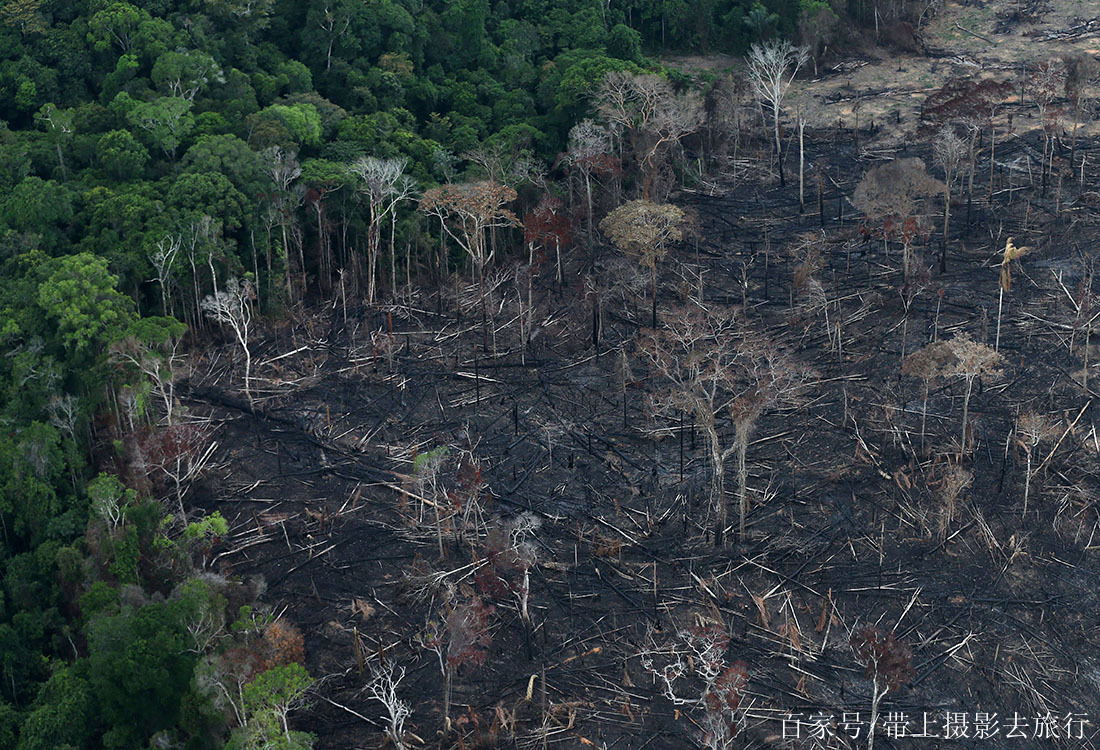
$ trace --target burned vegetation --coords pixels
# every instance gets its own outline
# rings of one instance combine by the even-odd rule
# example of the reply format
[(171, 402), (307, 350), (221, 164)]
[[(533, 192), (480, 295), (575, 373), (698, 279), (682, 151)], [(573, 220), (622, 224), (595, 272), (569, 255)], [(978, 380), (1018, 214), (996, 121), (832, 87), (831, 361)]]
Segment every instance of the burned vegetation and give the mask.
[[(647, 77), (615, 73), (601, 88), (601, 121), (578, 124), (559, 163), (567, 193), (549, 192), (546, 176), (499, 175), (425, 192), (419, 210), (449, 248), (411, 271), (339, 291), (282, 326), (240, 317), (228, 296), (202, 305), (212, 318), (233, 326), (224, 348), (195, 359), (174, 393), (194, 413), (208, 416), (218, 444), (192, 502), (229, 520), (229, 531), (209, 553), (209, 566), (266, 581), (266, 600), (304, 633), (305, 661), (316, 681), (295, 721), (324, 747), (666, 748), (972, 746), (995, 714), (1002, 741), (1011, 729), (1064, 746), (1091, 746), (1100, 694), (1097, 506), (1100, 463), (1095, 365), (1096, 140), (1067, 130), (1093, 103), (1060, 61), (1043, 62), (1018, 81), (952, 82), (928, 97), (923, 124), (900, 124), (895, 144), (865, 146), (871, 134), (830, 116), (796, 121), (800, 153), (789, 151), (781, 130), (793, 113), (785, 88), (807, 57), (789, 50), (764, 51), (778, 72), (768, 82), (730, 84), (702, 103)], [(765, 128), (754, 115), (755, 96), (769, 105)], [(389, 261), (375, 232), (370, 263)]]

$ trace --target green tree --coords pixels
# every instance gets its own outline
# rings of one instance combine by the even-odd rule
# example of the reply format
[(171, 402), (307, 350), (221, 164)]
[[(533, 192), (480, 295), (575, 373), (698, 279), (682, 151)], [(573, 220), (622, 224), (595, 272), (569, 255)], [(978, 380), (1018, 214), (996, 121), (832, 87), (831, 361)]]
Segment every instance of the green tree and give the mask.
[(149, 158), (148, 152), (142, 144), (136, 140), (128, 130), (113, 130), (101, 136), (96, 144), (95, 153), (97, 161), (107, 176), (118, 181), (126, 181), (140, 177)]
[(127, 53), (133, 45), (133, 38), (138, 30), (141, 14), (138, 8), (126, 2), (114, 2), (92, 16), (88, 24), (88, 39), (94, 46), (96, 50), (105, 51), (113, 46), (118, 48), (120, 52)]
[(179, 719), (181, 700), (188, 690), (197, 657), (189, 651), (190, 638), (185, 625), (190, 608), (188, 602), (177, 600), (124, 608), (116, 614), (103, 615), (92, 620), (86, 628), (90, 681), (101, 707), (101, 716), (110, 729), (104, 736), (104, 746), (108, 748), (126, 748), (140, 746), (155, 732), (172, 727)]
[(30, 712), (23, 723), (16, 750), (53, 750), (64, 747), (78, 748), (87, 746), (94, 741), (98, 724), (95, 698), (91, 687), (82, 673), (81, 665), (59, 669), (42, 687)]
[(288, 714), (303, 703), (305, 696), (313, 681), (303, 666), (295, 663), (274, 667), (261, 673), (244, 687), (244, 702), (249, 715), (249, 734), (252, 740), (244, 747), (279, 747), (288, 750), (311, 747), (311, 736), (298, 732), (290, 732)]
[(39, 307), (57, 327), (57, 333), (62, 343), (72, 352), (78, 352), (93, 346), (103, 346), (120, 336), (132, 318), (132, 301), (117, 291), (117, 277), (109, 273), (106, 260), (86, 252), (51, 260), (49, 276), (39, 285), (37, 300)]
[(161, 97), (152, 101), (135, 103), (127, 113), (127, 118), (131, 125), (144, 130), (152, 145), (163, 150), (166, 155), (174, 162), (177, 149), (194, 127), (194, 117), (191, 113), (192, 103), (186, 99), (175, 97)]

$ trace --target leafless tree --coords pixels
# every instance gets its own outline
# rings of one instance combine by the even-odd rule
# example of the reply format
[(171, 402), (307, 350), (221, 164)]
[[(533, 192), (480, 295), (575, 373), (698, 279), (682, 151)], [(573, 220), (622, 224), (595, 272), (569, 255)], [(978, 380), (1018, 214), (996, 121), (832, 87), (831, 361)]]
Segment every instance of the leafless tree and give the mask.
[(703, 108), (701, 99), (696, 92), (676, 93), (668, 79), (654, 74), (637, 74), (626, 71), (616, 71), (607, 74), (597, 91), (595, 97), (600, 115), (611, 128), (627, 132), (636, 157), (643, 168), (643, 198), (651, 200), (656, 170), (656, 156), (669, 146), (678, 144), (682, 137), (697, 130), (703, 124)]
[(421, 198), (419, 206), (420, 210), (439, 219), (445, 232), (465, 250), (473, 263), (477, 278), (482, 322), (482, 347), (488, 350), (487, 313), (485, 302), (485, 269), (492, 260), (494, 252), (486, 237), (486, 230), (520, 225), (519, 219), (505, 205), (516, 199), (517, 193), (513, 188), (493, 182), (448, 184), (426, 191)]
[[(272, 146), (262, 152), (264, 169), (276, 187), (275, 202), (278, 208), (278, 221), (282, 236), (281, 249), (285, 266), (287, 295), (293, 302), (294, 294), (291, 272), (292, 240), (296, 235), (295, 209), (300, 205), (302, 196), (299, 191), (294, 190), (295, 182), (301, 175), (301, 168), (295, 152)], [(301, 241), (297, 243), (299, 262), (302, 268), (304, 288), (304, 259)]]
[(583, 181), (585, 193), (587, 232), (589, 243), (593, 238), (593, 204), (592, 181), (593, 174), (608, 170), (612, 167), (613, 158), (611, 154), (612, 146), (610, 130), (586, 118), (569, 130), (568, 148), (565, 157), (570, 166), (575, 169)]
[(164, 315), (174, 315), (174, 310), (171, 304), (170, 292), (173, 285), (172, 278), (174, 260), (182, 245), (183, 239), (180, 234), (169, 234), (159, 240), (156, 245), (149, 253), (149, 259), (155, 270), (162, 297), (162, 311)]
[(620, 251), (650, 271), (652, 302), (652, 327), (657, 328), (657, 264), (667, 253), (669, 243), (680, 241), (683, 235), (682, 230), (685, 219), (683, 211), (677, 207), (669, 204), (657, 204), (644, 200), (634, 200), (623, 205), (613, 211), (600, 222), (600, 229)]
[(227, 282), (225, 291), (219, 291), (203, 299), (202, 306), (208, 317), (218, 323), (227, 325), (231, 328), (244, 355), (245, 359), (244, 390), (251, 406), (254, 405), (250, 384), (251, 366), (251, 357), (249, 342), (252, 326), (252, 302), (255, 297), (251, 281), (232, 278)]
[(1023, 507), (1023, 513), (1027, 511), (1032, 473), (1032, 464), (1035, 452), (1041, 443), (1053, 438), (1057, 433), (1056, 425), (1047, 416), (1035, 411), (1029, 411), (1019, 417), (1016, 428), (1017, 437), (1016, 442), (1024, 451), (1026, 458), (1026, 468)]
[(665, 644), (657, 644), (653, 633), (649, 634), (638, 656), (643, 669), (651, 675), (659, 690), (678, 709), (702, 709), (703, 746), (709, 750), (730, 750), (734, 745), (741, 718), (741, 702), (748, 684), (748, 671), (744, 663), (727, 661), (730, 638), (724, 626), (703, 621), (703, 617), (697, 617), (698, 623), (677, 630), (675, 637)]
[(948, 242), (952, 186), (957, 176), (958, 170), (966, 154), (966, 146), (951, 127), (944, 127), (933, 141), (933, 155), (935, 163), (944, 170), (945, 178), (943, 183), (945, 204), (944, 211), (943, 242)]
[(1045, 192), (1047, 182), (1048, 157), (1052, 160), (1051, 146), (1055, 131), (1056, 112), (1053, 107), (1054, 102), (1065, 87), (1066, 71), (1063, 60), (1056, 58), (1050, 59), (1036, 64), (1026, 82), (1026, 90), (1039, 112), (1040, 125), (1044, 134), (1044, 146), (1043, 163), (1041, 169), (1042, 185)]
[(785, 40), (773, 40), (762, 44), (753, 44), (747, 57), (748, 68), (747, 74), (755, 94), (769, 106), (772, 114), (775, 148), (781, 186), (785, 185), (780, 132), (780, 121), (783, 101), (796, 75), (809, 58), (808, 48), (796, 46)]
[(408, 702), (398, 698), (397, 689), (407, 673), (405, 668), (388, 661), (376, 662), (372, 661), (369, 666), (371, 674), (371, 678), (366, 687), (369, 697), (382, 703), (387, 712), (386, 737), (393, 743), (395, 750), (406, 750), (404, 722), (411, 714), (411, 708)]
[(394, 241), (397, 206), (403, 201), (411, 199), (415, 192), (415, 181), (403, 173), (408, 163), (405, 157), (395, 158), (362, 157), (349, 166), (349, 171), (358, 181), (358, 190), (365, 197), (368, 211), (367, 264), (367, 304), (375, 304), (377, 284), (377, 269), (380, 252), (381, 225), (388, 217), (391, 225), (390, 242), (391, 280), (392, 289), (396, 291), (396, 267)]
[[(739, 529), (742, 539), (748, 506), (746, 453), (752, 430), (760, 416), (774, 406), (795, 396), (806, 375), (772, 343), (751, 332), (749, 327), (728, 312), (688, 304), (669, 313), (666, 328), (649, 332), (641, 340), (641, 350), (646, 361), (660, 377), (660, 389), (652, 394), (650, 401), (654, 414), (670, 419), (681, 413), (690, 413), (705, 435), (711, 466), (711, 508), (715, 516), (715, 543), (722, 546), (728, 515), (724, 494), (725, 461), (732, 456), (737, 455), (740, 515)], [(730, 419), (735, 429), (732, 444), (724, 441), (720, 421), (724, 417)]]
[(925, 443), (927, 410), (930, 385), (935, 379), (943, 376), (952, 356), (948, 343), (941, 341), (936, 341), (909, 355), (903, 360), (902, 373), (920, 379), (922, 383), (923, 401), (921, 425), (921, 449), (923, 453)]
[(947, 343), (954, 359), (947, 364), (945, 375), (964, 378), (965, 385), (962, 425), (958, 458), (960, 462), (966, 452), (967, 444), (969, 405), (973, 390), (973, 384), (980, 375), (995, 376), (1000, 374), (1000, 366), (1003, 360), (1001, 356), (987, 345), (974, 341), (965, 334), (958, 334)]

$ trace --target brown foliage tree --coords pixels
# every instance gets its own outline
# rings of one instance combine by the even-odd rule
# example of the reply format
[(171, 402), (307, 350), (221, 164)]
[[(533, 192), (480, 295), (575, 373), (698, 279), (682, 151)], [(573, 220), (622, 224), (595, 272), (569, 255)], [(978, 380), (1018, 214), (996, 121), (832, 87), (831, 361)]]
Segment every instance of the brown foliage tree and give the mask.
[(675, 206), (667, 204), (657, 204), (644, 200), (633, 200), (611, 212), (600, 222), (600, 229), (620, 251), (651, 271), (652, 312), (652, 327), (657, 328), (657, 264), (667, 252), (669, 242), (679, 242), (683, 236), (682, 228), (685, 220), (683, 211)]
[(884, 247), (888, 248), (890, 234), (899, 235), (903, 245), (903, 271), (907, 281), (910, 269), (910, 245), (915, 234), (906, 227), (911, 220), (918, 220), (917, 210), (922, 199), (940, 192), (944, 186), (927, 173), (924, 162), (919, 158), (905, 158), (890, 161), (868, 170), (852, 195), (852, 203), (869, 218), (881, 221), (883, 225)]

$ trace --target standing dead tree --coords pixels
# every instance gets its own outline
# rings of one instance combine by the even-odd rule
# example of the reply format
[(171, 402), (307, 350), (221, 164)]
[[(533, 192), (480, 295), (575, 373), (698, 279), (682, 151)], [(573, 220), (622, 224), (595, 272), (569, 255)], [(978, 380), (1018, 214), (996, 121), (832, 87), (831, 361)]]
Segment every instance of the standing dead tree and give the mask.
[(647, 201), (651, 199), (658, 165), (657, 160), (658, 155), (679, 144), (680, 139), (698, 129), (703, 123), (703, 108), (701, 99), (696, 92), (677, 93), (667, 79), (654, 74), (636, 74), (625, 71), (615, 71), (607, 74), (595, 95), (599, 113), (612, 129), (625, 131), (635, 158), (642, 168), (643, 184), (643, 196)]
[(781, 186), (785, 186), (780, 129), (780, 121), (783, 101), (794, 79), (801, 68), (809, 59), (809, 52), (807, 48), (793, 45), (787, 40), (775, 40), (760, 44), (754, 44), (750, 50), (747, 59), (748, 66), (747, 75), (755, 94), (769, 106), (772, 114), (775, 150)]
[(966, 146), (950, 127), (944, 127), (933, 141), (933, 155), (935, 163), (944, 170), (944, 212), (942, 240), (945, 246), (948, 240), (949, 229), (952, 186), (957, 176), (958, 170), (966, 152)]
[(202, 302), (202, 308), (211, 319), (218, 323), (228, 325), (232, 330), (245, 357), (244, 389), (250, 405), (254, 405), (250, 386), (251, 356), (249, 345), (249, 338), (252, 328), (252, 302), (256, 297), (250, 281), (231, 278), (226, 285), (226, 289), (207, 296)]
[[(686, 305), (669, 313), (667, 328), (650, 332), (642, 336), (640, 347), (646, 362), (660, 377), (663, 388), (650, 396), (650, 405), (654, 414), (671, 420), (681, 413), (689, 413), (701, 429), (707, 444), (711, 467), (710, 506), (715, 518), (715, 544), (723, 546), (729, 508), (724, 499), (725, 462), (733, 455), (737, 456), (740, 518), (739, 529), (742, 539), (748, 505), (746, 453), (752, 429), (761, 415), (771, 408), (794, 395), (805, 376), (771, 343), (751, 334), (745, 325), (726, 312)], [(732, 444), (725, 441), (720, 423), (722, 417), (730, 418), (735, 428)]]
[(404, 722), (411, 714), (411, 707), (407, 702), (398, 698), (397, 689), (406, 674), (405, 668), (388, 661), (370, 663), (371, 680), (366, 684), (369, 697), (382, 703), (387, 712), (387, 725), (385, 731), (386, 737), (393, 743), (395, 750), (402, 750), (406, 748)]
[(156, 280), (160, 287), (162, 302), (162, 314), (166, 316), (174, 316), (174, 308), (172, 304), (171, 293), (174, 286), (173, 274), (176, 257), (183, 243), (183, 237), (179, 234), (167, 234), (157, 242), (154, 248), (149, 251), (148, 256), (151, 264), (156, 272)]
[[(286, 279), (286, 292), (291, 302), (295, 299), (291, 268), (292, 244), (297, 246), (303, 293), (305, 286), (305, 273), (304, 252), (296, 217), (296, 208), (301, 205), (304, 192), (295, 182), (301, 176), (302, 171), (295, 152), (273, 146), (263, 151), (264, 169), (275, 185), (274, 202), (277, 209), (277, 222), (280, 228), (282, 237), (280, 253), (283, 257)], [(268, 263), (270, 270), (271, 260), (269, 256)]]
[(1037, 63), (1026, 82), (1026, 92), (1038, 110), (1040, 123), (1044, 136), (1043, 162), (1041, 166), (1041, 182), (1044, 195), (1046, 190), (1048, 175), (1048, 162), (1053, 160), (1052, 145), (1056, 130), (1055, 126), (1057, 117), (1060, 113), (1053, 108), (1053, 103), (1064, 89), (1066, 77), (1066, 72), (1062, 59), (1052, 58), (1046, 61)]
[(444, 231), (464, 249), (473, 263), (478, 285), (483, 349), (488, 349), (488, 319), (485, 301), (485, 270), (493, 258), (494, 250), (486, 238), (486, 230), (520, 225), (519, 220), (505, 205), (516, 199), (517, 193), (513, 188), (494, 182), (480, 182), (457, 184), (451, 183), (426, 191), (419, 202), (420, 210), (439, 219)]
[(850, 646), (858, 663), (865, 668), (865, 677), (872, 681), (872, 696), (871, 715), (868, 731), (868, 750), (873, 750), (876, 725), (881, 701), (887, 693), (898, 690), (908, 683), (914, 675), (911, 652), (908, 647), (897, 641), (893, 631), (884, 631), (872, 625), (868, 625), (854, 631), (850, 638)]
[(594, 240), (593, 227), (593, 196), (592, 183), (594, 175), (614, 173), (618, 168), (618, 161), (612, 154), (611, 131), (597, 123), (586, 119), (574, 126), (569, 132), (568, 150), (561, 156), (573, 172), (579, 176), (583, 184), (585, 197), (587, 237), (589, 244)]
[(973, 184), (976, 167), (976, 146), (978, 137), (984, 128), (988, 128), (990, 132), (990, 179), (989, 192), (992, 196), (996, 146), (996, 131), (994, 119), (997, 109), (1011, 93), (1011, 84), (998, 82), (991, 79), (975, 80), (959, 78), (951, 78), (938, 90), (929, 95), (922, 105), (921, 112), (922, 123), (920, 131), (926, 134), (940, 133), (946, 126), (961, 125), (967, 134), (966, 154), (963, 160), (968, 168), (967, 190), (968, 212), (973, 198)]
[(425, 630), (415, 638), (422, 647), (436, 654), (444, 682), (443, 718), (445, 731), (449, 732), (451, 728), (450, 710), (454, 672), (464, 667), (471, 669), (481, 666), (488, 658), (488, 649), (492, 642), (492, 636), (489, 629), (489, 619), (495, 609), (475, 595), (470, 600), (457, 604), (451, 608), (444, 618), (429, 621)]
[(643, 200), (633, 200), (611, 212), (600, 222), (600, 229), (620, 251), (650, 271), (652, 303), (652, 327), (657, 328), (657, 263), (666, 255), (669, 243), (679, 241), (683, 238), (684, 212), (677, 207), (669, 204), (658, 204)]
[(380, 252), (381, 224), (389, 217), (391, 226), (390, 253), (392, 291), (396, 290), (396, 267), (394, 241), (397, 206), (403, 201), (411, 198), (415, 190), (415, 181), (403, 173), (408, 162), (404, 157), (388, 159), (372, 157), (362, 157), (347, 168), (358, 181), (357, 189), (365, 197), (368, 213), (367, 258), (367, 304), (374, 304), (377, 290), (377, 269)]
[(559, 285), (563, 282), (562, 249), (570, 240), (573, 226), (566, 207), (561, 199), (548, 193), (543, 195), (535, 209), (524, 216), (524, 237), (529, 249), (529, 265), (535, 266), (534, 247), (546, 249), (553, 248), (555, 256), (555, 280)]
[(730, 636), (723, 626), (704, 622), (700, 616), (697, 624), (679, 630), (674, 640), (663, 646), (656, 644), (651, 634), (638, 656), (642, 666), (652, 677), (665, 697), (677, 708), (703, 708), (703, 746), (709, 750), (728, 750), (733, 747), (741, 718), (740, 705), (748, 684), (748, 670), (743, 662), (727, 662)]
[(999, 376), (1002, 358), (996, 351), (984, 344), (975, 341), (965, 334), (959, 334), (946, 342), (934, 342), (908, 358), (903, 372), (916, 375), (925, 381), (925, 394), (929, 382), (936, 377), (962, 377), (965, 383), (960, 447), (957, 459), (961, 461), (966, 452), (969, 414), (969, 406), (975, 382), (979, 376)]

